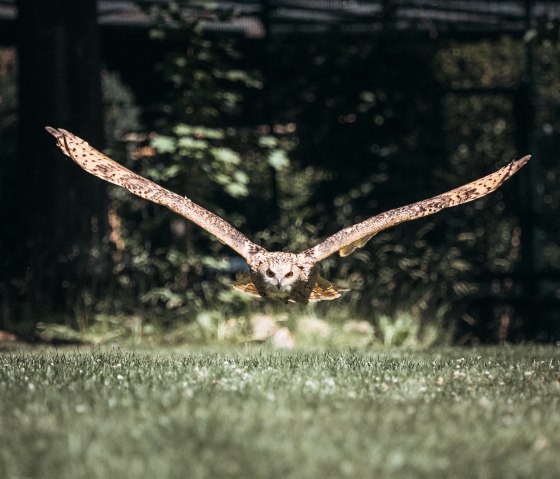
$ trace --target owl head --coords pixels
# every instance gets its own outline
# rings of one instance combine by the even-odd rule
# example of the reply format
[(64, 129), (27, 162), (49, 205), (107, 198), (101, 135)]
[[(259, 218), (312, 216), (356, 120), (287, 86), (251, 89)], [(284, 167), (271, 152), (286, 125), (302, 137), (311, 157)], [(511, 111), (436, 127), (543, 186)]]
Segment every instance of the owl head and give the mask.
[(258, 271), (263, 280), (263, 282), (278, 290), (288, 289), (296, 282), (300, 280), (302, 269), (294, 263), (263, 262), (259, 267)]
[(254, 278), (254, 282), (256, 287), (263, 296), (270, 298), (281, 299), (289, 297), (293, 287), (303, 279), (303, 269), (295, 262), (295, 255), (287, 253), (280, 253), (274, 254), (272, 253), (259, 264)]

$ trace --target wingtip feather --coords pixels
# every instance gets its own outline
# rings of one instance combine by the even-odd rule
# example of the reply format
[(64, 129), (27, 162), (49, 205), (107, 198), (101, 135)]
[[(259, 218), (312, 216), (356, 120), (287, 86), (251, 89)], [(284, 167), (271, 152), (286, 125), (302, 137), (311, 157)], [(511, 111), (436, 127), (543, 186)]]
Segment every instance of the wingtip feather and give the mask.
[(522, 167), (531, 159), (532, 155), (526, 155), (521, 158), (513, 160), (511, 163), (512, 168), (514, 172), (516, 172)]

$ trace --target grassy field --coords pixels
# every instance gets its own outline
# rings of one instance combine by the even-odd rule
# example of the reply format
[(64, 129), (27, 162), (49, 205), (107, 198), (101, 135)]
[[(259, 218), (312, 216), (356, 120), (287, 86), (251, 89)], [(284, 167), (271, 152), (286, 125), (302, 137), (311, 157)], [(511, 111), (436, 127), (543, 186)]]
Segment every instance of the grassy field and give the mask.
[(516, 347), (468, 349), (435, 349), (423, 352), (398, 350), (334, 350), (326, 352), (293, 351), (279, 352), (264, 346), (260, 349), (144, 351), (112, 349), (38, 350), (0, 353), (0, 478), (218, 478), (223, 477), (310, 478), (314, 477), (467, 478), (560, 478), (560, 347)]

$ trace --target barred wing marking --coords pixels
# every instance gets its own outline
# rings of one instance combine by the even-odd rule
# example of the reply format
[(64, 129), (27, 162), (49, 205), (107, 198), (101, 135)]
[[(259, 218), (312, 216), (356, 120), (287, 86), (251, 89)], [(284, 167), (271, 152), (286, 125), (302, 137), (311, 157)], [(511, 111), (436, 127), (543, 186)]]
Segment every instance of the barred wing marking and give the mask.
[(92, 147), (87, 142), (65, 130), (49, 127), (45, 129), (56, 138), (58, 147), (68, 156), (86, 171), (108, 182), (124, 187), (132, 193), (143, 198), (164, 206), (190, 220), (215, 236), (246, 259), (257, 251), (265, 251), (264, 249), (253, 243), (244, 235), (223, 219), (195, 203), (189, 199), (176, 194), (129, 170)]
[(320, 261), (338, 251), (341, 256), (347, 256), (357, 249), (362, 247), (377, 233), (403, 222), (412, 220), (433, 214), (447, 208), (467, 203), (482, 197), (494, 191), (498, 188), (530, 160), (530, 154), (520, 159), (515, 160), (493, 173), (482, 178), (437, 196), (379, 214), (364, 221), (339, 231), (314, 247), (302, 252), (306, 255)]

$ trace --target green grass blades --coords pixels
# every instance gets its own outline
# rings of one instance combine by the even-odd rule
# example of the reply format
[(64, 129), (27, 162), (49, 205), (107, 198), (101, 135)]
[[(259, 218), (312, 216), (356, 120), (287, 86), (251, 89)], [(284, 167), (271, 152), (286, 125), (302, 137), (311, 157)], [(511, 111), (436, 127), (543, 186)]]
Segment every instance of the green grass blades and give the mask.
[(457, 477), (560, 478), (560, 347), (517, 347), (466, 349), (436, 349), (419, 352), (396, 350), (350, 350), (278, 352), (265, 347), (260, 349), (215, 350), (129, 351), (113, 349), (6, 352), (0, 354), (0, 477), (5, 478), (304, 478), (333, 477), (444, 478)]

